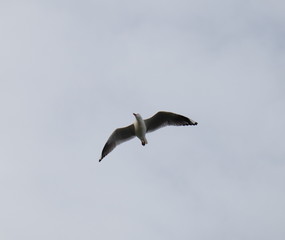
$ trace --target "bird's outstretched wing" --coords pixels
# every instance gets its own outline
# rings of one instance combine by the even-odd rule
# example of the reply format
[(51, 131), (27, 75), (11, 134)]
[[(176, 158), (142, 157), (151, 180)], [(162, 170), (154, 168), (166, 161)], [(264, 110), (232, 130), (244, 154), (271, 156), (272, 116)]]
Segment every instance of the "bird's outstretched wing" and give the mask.
[(129, 140), (134, 137), (135, 137), (135, 131), (133, 123), (132, 125), (126, 126), (128, 127), (120, 128), (116, 129), (111, 135), (105, 145), (102, 151), (101, 157), (99, 160), (99, 162), (108, 154), (118, 145), (124, 142)]
[(171, 125), (176, 126), (192, 125), (196, 125), (198, 124), (197, 122), (186, 117), (181, 115), (170, 112), (168, 112), (160, 111), (150, 118), (144, 120), (146, 125), (147, 131), (147, 132), (151, 132), (163, 127)]

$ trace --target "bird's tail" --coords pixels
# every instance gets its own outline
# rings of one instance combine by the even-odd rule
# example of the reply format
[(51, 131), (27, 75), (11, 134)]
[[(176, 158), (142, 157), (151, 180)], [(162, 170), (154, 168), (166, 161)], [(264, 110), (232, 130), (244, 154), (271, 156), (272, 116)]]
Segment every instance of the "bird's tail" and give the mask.
[(142, 145), (144, 146), (145, 144), (149, 144), (148, 143), (146, 139), (142, 139), (144, 140), (141, 140)]

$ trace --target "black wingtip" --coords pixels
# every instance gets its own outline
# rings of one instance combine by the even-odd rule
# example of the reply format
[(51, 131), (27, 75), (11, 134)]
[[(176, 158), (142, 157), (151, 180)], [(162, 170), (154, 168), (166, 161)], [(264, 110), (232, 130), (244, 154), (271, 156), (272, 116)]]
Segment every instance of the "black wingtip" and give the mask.
[(195, 121), (191, 119), (188, 119), (189, 126), (190, 125), (198, 125), (198, 122)]

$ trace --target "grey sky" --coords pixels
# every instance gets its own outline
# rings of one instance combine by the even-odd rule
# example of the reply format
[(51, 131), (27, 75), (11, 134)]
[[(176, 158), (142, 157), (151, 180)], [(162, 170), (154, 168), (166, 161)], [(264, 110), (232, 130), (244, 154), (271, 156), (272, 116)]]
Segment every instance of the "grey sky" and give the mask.
[[(0, 107), (1, 111), (0, 128), (0, 238), (6, 240), (33, 239), (191, 239), (204, 240), (241, 239), (280, 240), (285, 238), (285, 185), (284, 110), (285, 18), (283, 1), (206, 1), (100, 1), (5, 1), (0, 4)], [(147, 136), (149, 144), (144, 147), (135, 139), (119, 146), (99, 164), (98, 160), (105, 142), (115, 128), (125, 126), (134, 121), (133, 112), (139, 112), (145, 119), (160, 110), (173, 111), (187, 116), (200, 123), (195, 127), (164, 128)]]

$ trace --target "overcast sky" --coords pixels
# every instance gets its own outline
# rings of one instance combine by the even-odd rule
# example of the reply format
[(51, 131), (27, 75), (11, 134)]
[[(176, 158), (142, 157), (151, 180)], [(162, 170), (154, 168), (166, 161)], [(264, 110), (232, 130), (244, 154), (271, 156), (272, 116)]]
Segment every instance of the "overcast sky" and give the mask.
[[(0, 98), (0, 238), (4, 240), (40, 240), (116, 239), (120, 240), (147, 239), (170, 240), (174, 239), (217, 240), (281, 240), (285, 239), (285, 149), (284, 145), (285, 99), (285, 3), (281, 0), (233, 0), (201, 1), (183, 0), (169, 1), (155, 0), (133, 1), (129, 0), (31, 1), (4, 1), (0, 3)], [(198, 126), (164, 128), (147, 136), (149, 145), (142, 147), (138, 139), (120, 145), (102, 161), (98, 162), (104, 144), (115, 128), (126, 126), (134, 121), (133, 111), (147, 118), (160, 110), (171, 111), (190, 117), (198, 122)]]

